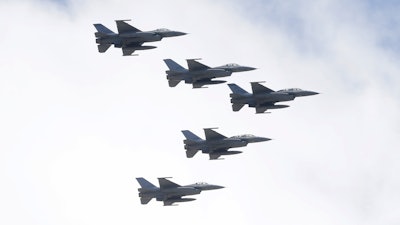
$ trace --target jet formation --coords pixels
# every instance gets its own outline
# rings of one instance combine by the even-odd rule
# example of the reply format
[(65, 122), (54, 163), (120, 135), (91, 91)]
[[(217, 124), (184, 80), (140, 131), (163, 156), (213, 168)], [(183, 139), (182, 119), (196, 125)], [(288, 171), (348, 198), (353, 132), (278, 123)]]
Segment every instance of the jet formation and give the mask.
[[(125, 22), (130, 20), (115, 20), (118, 31), (118, 34), (101, 24), (93, 24), (97, 31), (95, 34), (97, 46), (100, 53), (106, 52), (113, 44), (115, 48), (121, 48), (124, 56), (129, 56), (138, 50), (144, 50), (157, 48), (154, 46), (142, 45), (147, 42), (155, 42), (167, 37), (172, 37), (186, 35), (186, 33), (177, 31), (173, 31), (163, 28), (150, 31), (142, 31)], [(247, 66), (243, 66), (233, 63), (215, 67), (210, 67), (199, 62), (200, 59), (186, 59), (187, 63), (187, 69), (177, 63), (171, 59), (163, 59), (168, 68), (166, 72), (169, 87), (176, 87), (182, 80), (187, 84), (191, 84), (193, 88), (202, 88), (207, 85), (219, 84), (227, 82), (224, 80), (218, 80), (214, 79), (231, 76), (234, 72), (241, 72), (255, 70), (256, 68)], [(249, 143), (264, 142), (272, 139), (256, 136), (249, 134), (239, 135), (227, 137), (215, 131), (216, 128), (204, 128), (205, 140), (188, 130), (181, 131), (185, 137), (184, 146), (187, 158), (193, 158), (200, 151), (205, 154), (208, 154), (210, 160), (214, 160), (221, 159), (221, 156), (238, 154), (243, 152), (230, 150), (231, 148), (246, 147)], [(275, 104), (279, 102), (291, 101), (298, 97), (316, 95), (317, 92), (302, 90), (297, 88), (293, 88), (274, 91), (260, 84), (261, 82), (251, 82), (252, 94), (246, 91), (237, 85), (232, 83), (228, 85), (232, 92), (230, 95), (233, 111), (240, 111), (244, 105), (255, 108), (256, 113), (264, 113), (268, 110), (273, 109), (285, 108), (290, 106)], [(140, 185), (139, 192), (140, 201), (143, 205), (147, 204), (154, 198), (158, 201), (162, 201), (165, 206), (170, 206), (180, 202), (186, 202), (196, 200), (195, 198), (183, 198), (186, 196), (196, 195), (204, 191), (224, 188), (223, 186), (208, 184), (203, 182), (187, 185), (180, 185), (173, 182), (166, 178), (158, 178), (159, 188), (142, 177), (135, 178)]]
[(223, 80), (212, 80), (213, 78), (217, 78), (230, 76), (234, 72), (241, 72), (246, 71), (255, 70), (256, 68), (246, 66), (242, 66), (235, 63), (232, 63), (216, 67), (210, 67), (197, 61), (201, 59), (186, 59), (187, 63), (188, 69), (183, 67), (171, 59), (163, 59), (169, 69), (166, 71), (167, 75), (167, 79), (170, 87), (175, 87), (182, 81), (188, 84), (192, 84), (193, 88), (200, 88), (205, 85), (218, 84), (227, 82)]
[(256, 109), (256, 113), (264, 113), (270, 109), (276, 109), (290, 107), (287, 105), (276, 105), (277, 102), (290, 101), (294, 100), (297, 97), (309, 96), (319, 94), (319, 93), (311, 91), (303, 90), (298, 88), (282, 89), (284, 90), (274, 91), (260, 84), (261, 82), (251, 82), (252, 92), (253, 93), (249, 93), (237, 85), (235, 84), (228, 84), (229, 88), (231, 89), (232, 93), (230, 94), (232, 106), (232, 110), (236, 112), (240, 110), (245, 104)]
[(262, 142), (272, 140), (264, 137), (259, 137), (249, 134), (227, 137), (213, 130), (214, 128), (205, 128), (204, 131), (206, 139), (204, 140), (188, 130), (181, 130), (186, 139), (184, 141), (184, 147), (186, 150), (186, 154), (187, 158), (191, 158), (201, 149), (202, 153), (209, 154), (209, 159), (214, 160), (219, 159), (220, 156), (225, 155), (230, 155), (243, 153), (240, 151), (227, 151), (231, 148), (243, 147), (250, 143)]
[(106, 52), (112, 44), (116, 48), (121, 48), (124, 56), (129, 56), (133, 54), (136, 50), (146, 50), (156, 48), (155, 46), (142, 46), (146, 42), (152, 42), (159, 41), (166, 37), (172, 37), (179, 36), (187, 34), (182, 32), (176, 31), (172, 31), (164, 28), (158, 29), (151, 31), (142, 31), (132, 26), (125, 22), (131, 20), (116, 20), (117, 30), (118, 28), (118, 33), (115, 33), (103, 25), (101, 24), (94, 24), (97, 31), (95, 34), (96, 38), (96, 42), (98, 45), (98, 51), (102, 53)]
[(199, 182), (194, 184), (186, 185), (182, 186), (171, 181), (166, 178), (158, 178), (159, 187), (154, 185), (145, 179), (140, 177), (136, 179), (142, 188), (138, 188), (141, 204), (146, 204), (154, 198), (158, 201), (163, 201), (164, 206), (168, 206), (172, 205), (176, 202), (186, 202), (196, 200), (195, 198), (182, 198), (183, 196), (194, 195), (200, 194), (202, 191), (219, 189), (224, 188), (223, 186), (208, 184), (204, 182)]

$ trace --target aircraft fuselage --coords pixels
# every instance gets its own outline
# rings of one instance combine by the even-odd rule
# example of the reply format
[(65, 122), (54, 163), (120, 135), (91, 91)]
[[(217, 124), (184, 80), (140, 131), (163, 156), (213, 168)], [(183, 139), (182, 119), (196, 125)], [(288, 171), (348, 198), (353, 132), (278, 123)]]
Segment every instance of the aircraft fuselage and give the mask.
[(270, 103), (287, 101), (291, 101), (295, 99), (295, 95), (293, 95), (285, 93), (280, 93), (275, 92), (271, 93), (259, 94), (255, 94), (241, 95), (231, 94), (232, 99), (231, 100), (232, 103), (239, 103), (246, 104), (261, 105), (264, 103)]
[(205, 153), (209, 151), (213, 151), (215, 149), (227, 148), (225, 149), (231, 148), (242, 147), (247, 146), (248, 142), (240, 139), (234, 138), (225, 138), (227, 139), (217, 140), (210, 140), (202, 141), (195, 143), (185, 143), (185, 149), (188, 150), (202, 150), (204, 154)]
[(137, 43), (150, 42), (154, 42), (159, 41), (163, 38), (161, 35), (150, 32), (142, 32), (138, 33), (132, 32), (134, 33), (126, 33), (118, 35), (118, 34), (106, 36), (107, 37), (101, 37), (96, 39), (96, 43), (101, 44), (114, 44), (116, 48), (117, 47), (123, 46), (127, 46), (130, 44)]
[(163, 189), (147, 190), (139, 192), (139, 197), (150, 198), (155, 198), (163, 200), (166, 199), (173, 197), (179, 197), (183, 196), (200, 194), (201, 190), (191, 187), (190, 187), (180, 186), (182, 187)]
[(183, 80), (191, 82), (198, 80), (208, 79), (212, 78), (225, 77), (230, 76), (233, 72), (221, 69), (208, 69), (206, 70), (199, 70), (191, 71), (189, 70), (180, 72), (178, 71), (167, 71), (167, 79), (170, 80)]

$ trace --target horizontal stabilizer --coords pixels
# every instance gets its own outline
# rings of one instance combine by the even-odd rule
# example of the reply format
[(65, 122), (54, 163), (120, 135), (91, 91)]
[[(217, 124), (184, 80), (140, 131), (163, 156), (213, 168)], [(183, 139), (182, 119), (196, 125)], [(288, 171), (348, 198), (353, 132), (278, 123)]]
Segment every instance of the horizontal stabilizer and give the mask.
[(182, 80), (168, 80), (169, 87), (174, 87), (178, 85), (181, 81)]
[(237, 103), (233, 103), (232, 106), (232, 110), (235, 112), (240, 111), (240, 109), (242, 109), (244, 105), (245, 104)]
[(141, 204), (146, 204), (151, 201), (152, 198), (146, 197), (142, 197), (140, 198)]
[(102, 44), (98, 45), (98, 51), (101, 53), (103, 53), (107, 51), (111, 45), (112, 44)]
[(187, 150), (186, 153), (187, 158), (193, 158), (196, 154), (198, 151), (199, 150)]

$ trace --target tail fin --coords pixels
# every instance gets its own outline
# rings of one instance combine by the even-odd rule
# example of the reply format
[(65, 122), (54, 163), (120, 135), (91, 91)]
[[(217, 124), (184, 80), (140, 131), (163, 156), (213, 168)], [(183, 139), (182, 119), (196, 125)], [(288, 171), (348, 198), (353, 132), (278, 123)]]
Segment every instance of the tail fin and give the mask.
[(147, 189), (157, 189), (158, 187), (154, 185), (145, 179), (141, 177), (137, 178), (136, 179), (140, 185), (142, 187), (140, 188)]
[(164, 59), (164, 61), (168, 67), (170, 69), (168, 70), (179, 72), (183, 72), (188, 70), (186, 69), (171, 59)]
[(98, 51), (101, 53), (103, 53), (107, 51), (111, 45), (112, 44), (99, 44), (98, 47)]
[(115, 33), (103, 25), (101, 24), (93, 24), (98, 32), (95, 33), (95, 36), (98, 37), (104, 37), (106, 36), (115, 34)]
[(233, 94), (237, 94), (241, 95), (245, 94), (249, 94), (249, 93), (237, 85), (235, 84), (228, 84), (229, 87), (233, 93)]
[(183, 130), (181, 131), (186, 138), (187, 140), (194, 141), (200, 141), (204, 139), (202, 139), (190, 131), (188, 130)]
[[(180, 132), (182, 132), (186, 139), (184, 142), (186, 145), (189, 144), (195, 143), (199, 141), (202, 141), (203, 139), (199, 137), (190, 131), (188, 130), (183, 130)], [(188, 149), (190, 150), (186, 150), (186, 154), (187, 158), (191, 158), (195, 156), (198, 151), (198, 149)], [(186, 147), (185, 145), (185, 149), (187, 149)]]

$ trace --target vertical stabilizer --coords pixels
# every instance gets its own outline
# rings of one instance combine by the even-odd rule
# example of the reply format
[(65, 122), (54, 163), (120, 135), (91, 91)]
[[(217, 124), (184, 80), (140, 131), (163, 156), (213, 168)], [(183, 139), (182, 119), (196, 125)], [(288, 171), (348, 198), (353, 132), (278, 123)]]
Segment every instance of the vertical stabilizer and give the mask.
[(101, 24), (93, 24), (98, 32), (95, 33), (95, 36), (98, 37), (103, 37), (111, 35), (115, 35), (115, 33), (103, 25)]
[(231, 90), (233, 94), (238, 94), (240, 95), (249, 94), (249, 93), (237, 85), (235, 84), (228, 84), (228, 85)]
[(186, 69), (171, 59), (164, 59), (164, 61), (168, 67), (170, 71), (179, 72), (183, 72), (187, 71)]
[(204, 140), (202, 139), (190, 131), (188, 130), (183, 130), (181, 131), (186, 138), (187, 140), (194, 141), (200, 141)]
[(140, 185), (142, 189), (155, 189), (159, 188), (145, 179), (141, 177), (137, 178), (136, 179)]

